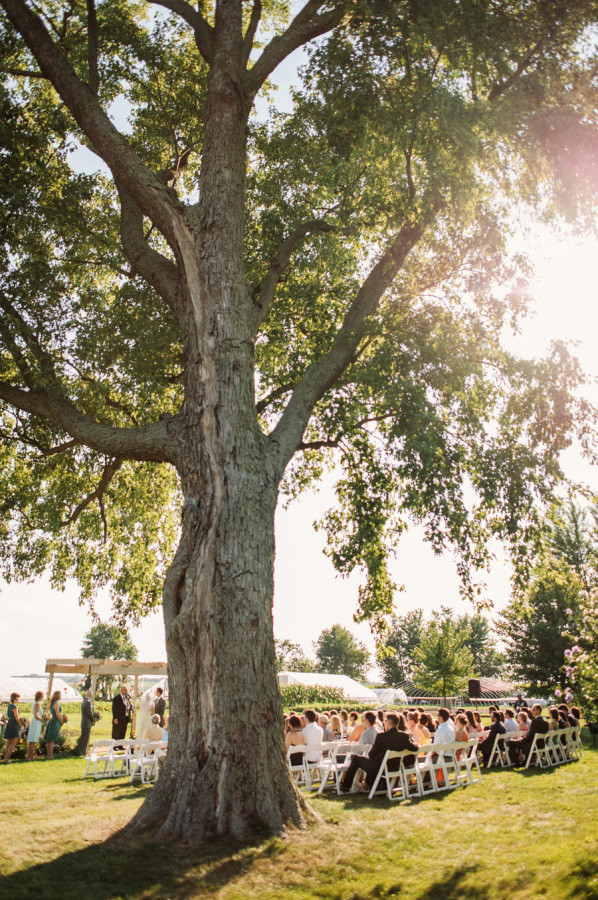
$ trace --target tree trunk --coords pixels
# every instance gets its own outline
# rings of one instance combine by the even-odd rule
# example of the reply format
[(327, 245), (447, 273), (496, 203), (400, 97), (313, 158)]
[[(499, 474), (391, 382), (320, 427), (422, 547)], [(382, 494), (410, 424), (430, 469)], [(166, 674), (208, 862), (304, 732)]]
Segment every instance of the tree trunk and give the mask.
[(184, 507), (182, 540), (165, 582), (164, 603), (166, 627), (171, 718), (168, 754), (156, 785), (131, 824), (132, 831), (149, 829), (160, 838), (176, 838), (193, 843), (212, 836), (247, 837), (258, 830), (281, 834), (288, 825), (304, 826), (300, 797), (288, 770), (283, 738), (282, 709), (277, 685), (272, 620), (275, 484), (267, 472), (255, 465), (253, 471), (235, 466), (226, 469), (226, 489), (213, 546), (201, 512), (188, 497)]

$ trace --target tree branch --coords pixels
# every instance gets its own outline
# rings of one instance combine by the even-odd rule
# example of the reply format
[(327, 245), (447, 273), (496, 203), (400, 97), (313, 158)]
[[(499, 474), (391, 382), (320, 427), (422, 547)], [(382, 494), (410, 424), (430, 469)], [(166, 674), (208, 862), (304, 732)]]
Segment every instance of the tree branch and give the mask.
[(305, 6), (295, 17), (285, 32), (274, 37), (265, 48), (256, 62), (246, 75), (246, 85), (251, 94), (255, 94), (278, 65), (295, 50), (306, 43), (334, 29), (344, 18), (346, 11), (346, 3), (341, 3), (334, 8), (320, 15), (317, 14), (327, 0), (308, 0)]
[(47, 76), (43, 73), (35, 70), (31, 70), (16, 68), (2, 68), (0, 71), (1, 73), (8, 74), (15, 76), (28, 77), (34, 78), (47, 79)]
[(35, 416), (60, 428), (78, 442), (99, 452), (125, 459), (144, 461), (171, 462), (176, 454), (176, 441), (169, 431), (170, 417), (151, 424), (134, 428), (122, 428), (104, 424), (83, 413), (67, 400), (43, 388), (36, 388), (26, 391), (8, 382), (0, 380), (0, 399), (17, 409)]
[(123, 460), (117, 459), (113, 459), (104, 466), (101, 478), (99, 483), (95, 490), (85, 497), (68, 518), (60, 523), (62, 527), (75, 523), (83, 511), (97, 498), (99, 506), (104, 528), (104, 544), (107, 540), (108, 527), (103, 502), (103, 496), (119, 468), (122, 466)]
[(257, 307), (256, 314), (255, 329), (257, 330), (266, 317), (275, 296), (276, 287), (288, 265), (295, 250), (302, 240), (308, 235), (315, 232), (332, 232), (336, 227), (320, 220), (313, 220), (302, 223), (293, 230), (283, 242), (275, 258), (272, 262), (261, 284), (258, 297), (255, 301)]
[[(15, 322), (21, 337), (39, 365), (42, 376), (51, 384), (59, 381), (51, 355), (44, 349), (31, 327), (4, 293), (0, 292), (0, 308)], [(28, 377), (32, 380), (28, 381), (23, 372), (21, 373), (27, 386), (31, 388), (36, 382), (33, 372), (27, 364)], [(7, 341), (10, 333), (5, 323), (2, 323), (2, 333)], [(10, 338), (14, 347), (18, 349), (11, 334)]]
[(184, 0), (148, 0), (148, 2), (158, 5), (175, 13), (181, 17), (193, 30), (196, 45), (200, 53), (207, 63), (211, 65), (213, 58), (213, 47), (214, 39), (213, 35), (214, 29), (201, 14), (189, 3)]
[(494, 101), (504, 94), (530, 66), (539, 52), (541, 52), (547, 38), (547, 34), (533, 46), (519, 63), (513, 72), (505, 79), (495, 84), (491, 89), (488, 95), (488, 100)]
[(145, 165), (106, 115), (90, 88), (81, 81), (65, 56), (52, 39), (41, 18), (28, 7), (24, 0), (0, 0), (0, 4), (15, 28), (21, 35), (36, 59), (41, 71), (50, 81), (91, 143), (94, 151), (106, 162), (118, 183), (132, 195), (142, 210), (171, 241), (176, 244), (175, 232), (177, 215), (176, 204), (165, 186)]
[(143, 235), (143, 213), (131, 195), (117, 185), (121, 205), (120, 228), (120, 235), (122, 247), (135, 273), (140, 275), (148, 284), (154, 288), (171, 309), (175, 312), (179, 275), (179, 271), (177, 265), (151, 247)]
[(243, 65), (246, 66), (250, 56), (258, 26), (261, 19), (262, 11), (262, 5), (261, 0), (253, 0), (253, 4), (249, 24), (244, 36), (243, 44), (242, 57)]
[(98, 58), (98, 29), (97, 14), (95, 4), (95, 0), (87, 0), (87, 33), (88, 55), (88, 84), (92, 93), (97, 97), (100, 83), (99, 79)]
[(390, 243), (380, 259), (373, 267), (363, 283), (348, 311), (330, 349), (323, 358), (309, 367), (295, 389), (278, 423), (269, 437), (277, 465), (284, 467), (297, 448), (316, 404), (324, 395), (354, 358), (364, 334), (367, 321), (377, 311), (381, 298), (394, 280), (412, 247), (420, 240), (424, 229), (418, 224), (410, 224), (403, 227)]

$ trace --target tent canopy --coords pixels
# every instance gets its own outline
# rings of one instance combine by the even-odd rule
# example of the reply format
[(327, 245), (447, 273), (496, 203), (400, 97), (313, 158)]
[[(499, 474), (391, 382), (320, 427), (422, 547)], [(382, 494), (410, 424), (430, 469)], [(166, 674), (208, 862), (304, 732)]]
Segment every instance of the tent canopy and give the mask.
[(407, 696), (404, 690), (397, 688), (379, 688), (373, 690), (377, 697), (379, 705), (390, 705), (398, 703), (405, 704), (407, 701)]
[[(20, 703), (34, 702), (35, 692), (42, 691), (47, 700), (48, 682), (47, 677), (41, 676), (32, 677), (10, 676), (0, 676), (0, 696), (3, 702), (8, 702), (11, 693), (16, 692), (20, 694)], [(70, 684), (58, 677), (54, 677), (52, 685), (52, 691), (62, 691), (62, 702), (81, 703), (82, 697), (78, 691)]]
[(278, 673), (279, 685), (301, 685), (309, 687), (322, 687), (339, 689), (343, 691), (347, 699), (356, 702), (378, 704), (378, 698), (373, 691), (348, 676), (339, 674), (282, 671)]

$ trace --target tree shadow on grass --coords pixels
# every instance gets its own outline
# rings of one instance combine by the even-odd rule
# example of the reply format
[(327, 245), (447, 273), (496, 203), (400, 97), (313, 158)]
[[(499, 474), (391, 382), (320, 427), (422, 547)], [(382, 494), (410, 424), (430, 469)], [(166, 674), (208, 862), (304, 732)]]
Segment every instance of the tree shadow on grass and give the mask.
[(466, 898), (473, 900), (484, 900), (489, 897), (488, 888), (484, 885), (464, 884), (468, 877), (479, 869), (479, 864), (472, 864), (455, 870), (450, 874), (445, 871), (441, 877), (418, 896), (418, 900), (462, 900)]
[(569, 896), (573, 898), (583, 898), (583, 900), (597, 900), (598, 896), (598, 860), (594, 859), (586, 859), (573, 868), (567, 880), (570, 886)]
[(271, 838), (251, 843), (232, 842), (207, 844), (200, 848), (188, 849), (172, 844), (162, 844), (144, 839), (128, 840), (119, 834), (104, 842), (62, 855), (56, 859), (3, 877), (0, 882), (0, 900), (28, 900), (36, 896), (48, 900), (137, 900), (170, 900), (206, 896), (243, 875), (260, 859), (280, 853), (281, 842)]

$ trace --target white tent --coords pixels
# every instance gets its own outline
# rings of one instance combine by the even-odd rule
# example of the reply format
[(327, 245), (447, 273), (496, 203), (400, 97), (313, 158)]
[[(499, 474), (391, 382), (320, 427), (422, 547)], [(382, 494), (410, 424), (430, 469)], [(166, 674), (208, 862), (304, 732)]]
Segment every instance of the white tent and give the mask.
[(278, 675), (279, 685), (303, 685), (309, 687), (323, 687), (339, 689), (343, 691), (347, 700), (357, 703), (371, 704), (378, 705), (378, 698), (374, 692), (348, 676), (337, 674), (280, 671)]
[(384, 706), (398, 704), (396, 703), (407, 704), (407, 696), (404, 690), (397, 688), (384, 688), (380, 689), (373, 689), (378, 699), (378, 704)]
[[(19, 693), (21, 704), (33, 702), (36, 692), (43, 691), (45, 700), (47, 699), (48, 683), (48, 678), (43, 676), (32, 677), (10, 676), (0, 676), (0, 695), (3, 703), (8, 701), (11, 693)], [(54, 677), (52, 685), (52, 691), (61, 691), (63, 703), (81, 703), (82, 695), (71, 684), (58, 677)]]

